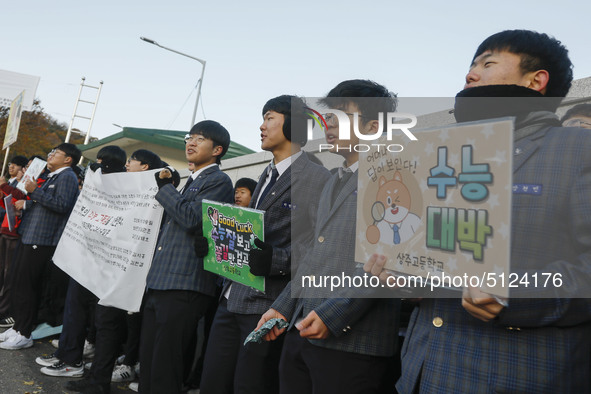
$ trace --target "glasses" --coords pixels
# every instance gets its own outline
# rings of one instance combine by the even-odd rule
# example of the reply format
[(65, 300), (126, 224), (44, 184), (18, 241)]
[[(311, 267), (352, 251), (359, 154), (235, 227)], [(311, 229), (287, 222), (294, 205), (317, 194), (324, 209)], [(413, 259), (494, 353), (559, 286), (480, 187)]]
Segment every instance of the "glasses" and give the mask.
[(184, 140), (185, 144), (194, 143), (197, 145), (199, 145), (205, 141), (207, 139), (206, 138), (200, 135), (193, 135), (187, 134), (184, 138)]
[[(338, 123), (338, 119), (336, 115), (333, 113), (326, 113), (322, 115), (327, 123), (330, 123), (334, 121), (336, 123)], [(345, 114), (351, 117), (354, 117), (355, 114), (345, 112)], [(360, 114), (356, 114), (359, 116), (357, 117), (363, 118), (364, 116)]]
[(591, 123), (575, 118), (573, 118), (566, 121), (565, 120), (564, 126), (567, 127), (574, 127), (591, 128)]
[(62, 151), (57, 149), (54, 149), (50, 151), (47, 156), (49, 157), (53, 155), (55, 155), (59, 153), (64, 153), (64, 155), (66, 155), (65, 152)]

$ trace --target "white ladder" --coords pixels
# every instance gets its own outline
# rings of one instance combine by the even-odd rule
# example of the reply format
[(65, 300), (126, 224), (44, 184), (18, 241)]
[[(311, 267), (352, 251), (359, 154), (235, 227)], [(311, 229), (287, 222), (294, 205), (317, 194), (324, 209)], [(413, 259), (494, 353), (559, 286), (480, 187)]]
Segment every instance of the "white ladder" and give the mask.
[[(103, 83), (101, 80), (99, 86), (93, 86), (85, 84), (85, 77), (82, 77), (77, 99), (75, 104), (73, 114), (69, 126), (65, 140), (66, 144), (70, 140), (72, 129), (75, 118), (81, 118), (86, 119), (90, 121), (88, 127), (84, 141), (84, 145), (88, 144), (90, 137), (90, 132), (94, 118)], [(80, 102), (89, 104), (93, 105), (92, 113), (90, 117), (79, 115), (77, 114), (78, 106)], [(97, 90), (96, 98), (94, 102), (86, 100), (83, 100), (80, 98), (84, 87)]]

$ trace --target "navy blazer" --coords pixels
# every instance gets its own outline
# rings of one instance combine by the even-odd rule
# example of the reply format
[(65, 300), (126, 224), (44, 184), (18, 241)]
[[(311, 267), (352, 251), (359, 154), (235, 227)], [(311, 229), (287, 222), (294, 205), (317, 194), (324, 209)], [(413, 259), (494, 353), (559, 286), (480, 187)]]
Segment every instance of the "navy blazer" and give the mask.
[(306, 317), (313, 309), (329, 329), (332, 334), (324, 340), (308, 339), (311, 343), (317, 346), (343, 351), (375, 356), (392, 356), (397, 348), (399, 310), (399, 299), (356, 298), (347, 288), (329, 295), (329, 290), (325, 288), (302, 287), (301, 276), (306, 275), (321, 277), (328, 275), (364, 275), (363, 270), (356, 265), (354, 258), (356, 231), (357, 193), (357, 172), (347, 181), (333, 203), (333, 190), (339, 180), (338, 173), (334, 173), (323, 190), (317, 215), (318, 219), (315, 229), (315, 236), (292, 284), (287, 286), (272, 306), (289, 320), (292, 327), (298, 317)]
[(41, 187), (36, 188), (29, 196), (33, 202), (32, 204), (27, 203), (27, 209), (23, 211), (23, 219), (18, 229), (21, 236), (21, 243), (29, 245), (33, 245), (56, 246), (66, 225), (70, 214), (74, 206), (79, 193), (77, 176), (71, 168), (67, 167), (66, 169), (54, 175), (46, 180)]
[(541, 193), (514, 194), (512, 212), (512, 238), (511, 259), (512, 271), (550, 272), (563, 274), (563, 291), (548, 287), (538, 294), (548, 298), (511, 298), (508, 305), (495, 320), (485, 323), (468, 314), (461, 305), (461, 299), (423, 299), (412, 314), (402, 352), (402, 375), (397, 385), (399, 393), (415, 393), (420, 381), (420, 393), (512, 393), (521, 392), (544, 393), (591, 393), (589, 374), (591, 367), (591, 300), (587, 298), (564, 298), (568, 290), (574, 297), (587, 296), (591, 277), (591, 132), (581, 129), (553, 127), (537, 124), (537, 131), (514, 143), (513, 184), (541, 185)]
[(206, 169), (186, 187), (182, 194), (176, 190), (172, 184), (168, 184), (159, 189), (155, 198), (165, 209), (165, 219), (147, 278), (147, 288), (161, 290), (186, 290), (197, 291), (210, 296), (215, 296), (217, 275), (203, 269), (203, 259), (196, 256), (194, 249), (194, 233), (196, 229), (202, 226), (202, 200), (206, 199), (226, 203), (233, 203), (234, 196), (232, 183), (228, 175), (222, 172), (217, 165)]
[[(258, 209), (265, 210), (264, 223), (265, 242), (273, 245), (272, 263), (270, 275), (265, 278), (265, 289), (264, 293), (247, 286), (233, 282), (226, 283), (224, 290), (232, 283), (232, 287), (228, 300), (228, 310), (233, 313), (250, 314), (262, 314), (267, 310), (290, 280), (292, 255), (301, 256), (303, 245), (309, 242), (313, 234), (312, 230), (316, 219), (315, 214), (322, 189), (330, 174), (327, 169), (308, 160), (307, 153), (303, 152), (278, 179), (270, 191), (260, 203)], [(251, 207), (255, 207), (267, 174), (266, 168), (260, 178), (251, 200)], [(293, 233), (291, 229), (299, 229)]]

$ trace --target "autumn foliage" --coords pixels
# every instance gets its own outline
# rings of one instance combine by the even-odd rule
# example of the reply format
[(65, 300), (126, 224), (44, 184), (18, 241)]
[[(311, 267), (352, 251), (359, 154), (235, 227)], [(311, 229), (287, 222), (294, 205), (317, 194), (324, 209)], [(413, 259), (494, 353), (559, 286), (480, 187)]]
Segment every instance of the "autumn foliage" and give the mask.
[[(35, 100), (31, 111), (22, 111), (21, 120), (17, 141), (10, 148), (9, 159), (13, 156), (18, 155), (22, 155), (28, 158), (35, 154), (44, 157), (56, 146), (64, 141), (67, 133), (68, 125), (60, 122), (44, 112), (39, 100)], [(7, 125), (10, 107), (0, 107), (0, 147), (3, 143)], [(84, 136), (73, 131), (69, 142), (76, 144), (82, 144), (84, 141)], [(0, 159), (0, 169), (3, 164), (5, 153), (3, 150)]]

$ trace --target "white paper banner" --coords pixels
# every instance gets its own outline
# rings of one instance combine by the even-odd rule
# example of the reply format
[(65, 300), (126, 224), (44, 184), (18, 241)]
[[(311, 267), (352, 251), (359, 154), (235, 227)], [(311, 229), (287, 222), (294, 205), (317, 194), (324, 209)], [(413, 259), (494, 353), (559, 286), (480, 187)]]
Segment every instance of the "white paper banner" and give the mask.
[(10, 106), (11, 102), (25, 89), (25, 93), (23, 101), (23, 110), (30, 111), (32, 108), (40, 78), (40, 77), (4, 70), (0, 70), (0, 106)]
[(43, 160), (38, 158), (34, 158), (30, 165), (28, 167), (24, 175), (17, 185), (17, 188), (23, 192), (23, 193), (28, 194), (25, 188), (25, 185), (28, 180), (35, 182), (44, 170), (47, 164), (47, 162)]
[(12, 102), (10, 108), (9, 116), (2, 150), (4, 150), (14, 143), (18, 137), (18, 133), (20, 125), (23, 107), (23, 102), (25, 91), (23, 90)]
[(154, 177), (156, 170), (130, 173), (101, 174), (99, 169), (96, 173), (88, 171), (83, 188), (60, 240), (53, 258), (55, 264), (99, 298), (101, 305), (112, 306), (133, 312), (139, 311), (147, 277), (157, 240), (163, 209), (154, 197), (158, 189)]

